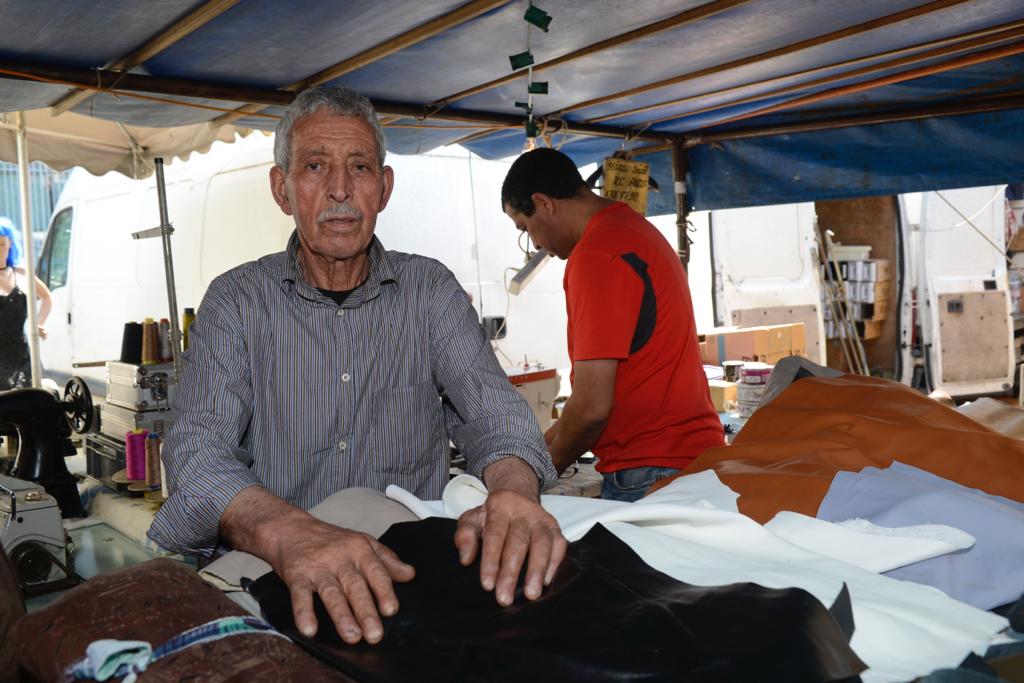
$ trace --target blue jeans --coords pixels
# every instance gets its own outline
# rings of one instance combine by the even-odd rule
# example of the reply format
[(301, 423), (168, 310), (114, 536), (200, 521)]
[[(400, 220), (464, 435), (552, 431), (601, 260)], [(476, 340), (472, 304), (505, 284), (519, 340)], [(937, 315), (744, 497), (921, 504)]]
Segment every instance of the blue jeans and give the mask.
[(632, 502), (637, 500), (644, 496), (648, 488), (658, 480), (677, 473), (681, 470), (668, 467), (639, 467), (603, 474), (601, 498), (605, 499)]

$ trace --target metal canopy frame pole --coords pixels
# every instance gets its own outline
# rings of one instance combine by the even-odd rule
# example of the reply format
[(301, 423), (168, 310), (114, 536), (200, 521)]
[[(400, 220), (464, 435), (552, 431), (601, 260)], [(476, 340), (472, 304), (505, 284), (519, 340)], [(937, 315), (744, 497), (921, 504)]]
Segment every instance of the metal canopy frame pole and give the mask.
[(180, 377), (181, 332), (180, 331), (172, 252), (171, 237), (173, 233), (173, 228), (169, 221), (164, 173), (164, 159), (159, 157), (154, 159), (156, 176), (156, 185), (159, 205), (160, 223), (160, 231), (162, 242), (166, 283), (168, 299), (172, 357), (175, 379)]
[(689, 169), (688, 164), (687, 151), (682, 144), (673, 144), (672, 149), (674, 180), (674, 186), (676, 201), (676, 223), (678, 239), (678, 254), (684, 268), (687, 272), (690, 260), (690, 242), (688, 230), (689, 225), (688, 214), (688, 204), (686, 178)]
[(27, 140), (27, 135), (24, 112), (17, 112), (15, 116), (17, 129), (16, 138), (17, 157), (21, 210), (21, 223), (27, 285), (26, 295), (28, 302), (27, 307), (32, 387), (41, 388), (42, 373), (39, 355), (39, 334), (36, 316), (36, 293), (31, 218)]

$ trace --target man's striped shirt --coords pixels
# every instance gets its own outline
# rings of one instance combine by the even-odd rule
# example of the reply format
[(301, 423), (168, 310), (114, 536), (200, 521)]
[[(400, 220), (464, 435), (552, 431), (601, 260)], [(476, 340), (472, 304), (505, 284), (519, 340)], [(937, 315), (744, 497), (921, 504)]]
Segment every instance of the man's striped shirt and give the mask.
[(394, 483), (425, 499), (438, 499), (449, 477), (449, 437), (466, 456), (469, 473), (480, 477), (487, 465), (513, 454), (532, 466), (544, 488), (557, 478), (531, 408), (508, 381), (466, 295), (451, 272), (434, 259), (385, 250), (375, 237), (369, 246), (369, 278), (339, 306), (306, 282), (298, 266), (298, 236), (293, 232), (287, 250), (235, 268), (212, 281), (190, 330), (190, 349), (183, 355), (184, 371), (173, 402), (177, 415), (162, 452), (172, 493), (153, 521), (149, 536), (164, 548), (190, 554), (211, 554), (217, 549), (219, 519), (236, 494), (255, 484), (306, 510), (344, 487), (363, 486), (381, 490)]

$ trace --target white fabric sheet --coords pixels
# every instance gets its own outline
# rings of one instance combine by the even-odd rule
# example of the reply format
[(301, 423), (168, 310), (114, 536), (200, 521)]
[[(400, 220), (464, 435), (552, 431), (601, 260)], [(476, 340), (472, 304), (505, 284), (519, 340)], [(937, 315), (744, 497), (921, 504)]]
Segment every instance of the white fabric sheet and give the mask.
[(974, 544), (974, 538), (965, 532), (945, 525), (923, 525), (893, 528), (878, 527), (865, 520), (851, 520), (838, 524), (820, 520), (785, 510), (764, 525), (766, 529), (800, 547), (879, 573), (912, 563), (969, 548)]

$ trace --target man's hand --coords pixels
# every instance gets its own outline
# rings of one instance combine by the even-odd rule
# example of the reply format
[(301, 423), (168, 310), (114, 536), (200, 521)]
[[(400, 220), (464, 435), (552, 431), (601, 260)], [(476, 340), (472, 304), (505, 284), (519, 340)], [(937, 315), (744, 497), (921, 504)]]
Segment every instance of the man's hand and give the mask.
[(378, 643), (384, 634), (380, 615), (391, 616), (397, 613), (399, 605), (391, 581), (405, 582), (412, 579), (415, 573), (413, 567), (402, 562), (395, 553), (367, 534), (351, 531), (314, 520), (281, 529), (277, 553), (270, 563), (289, 588), (296, 627), (307, 637), (314, 636), (318, 628), (313, 605), (313, 593), (319, 594), (340, 637), (347, 643), (356, 644), (363, 638), (370, 644)]
[(494, 590), (498, 603), (504, 606), (512, 605), (516, 586), (522, 567), (526, 564), (524, 591), (527, 598), (533, 600), (539, 598), (544, 587), (549, 585), (566, 553), (567, 544), (556, 521), (539, 503), (537, 478), (532, 469), (518, 458), (510, 457), (493, 464), (484, 472), (490, 492), (484, 504), (464, 513), (458, 521), (455, 539), (461, 562), (465, 567), (472, 564), (480, 552), (480, 578), (484, 590)]
[(354, 644), (364, 638), (371, 644), (381, 641), (383, 630), (380, 615), (391, 616), (397, 613), (399, 605), (391, 582), (408, 582), (415, 574), (413, 567), (402, 562), (396, 554), (368, 535), (327, 524), (258, 487), (251, 487), (239, 493), (225, 512), (221, 521), (221, 533), (237, 548), (254, 554), (266, 560), (289, 588), (296, 627), (307, 637), (315, 635), (318, 628), (313, 606), (313, 593), (320, 596), (340, 637), (347, 643)]

